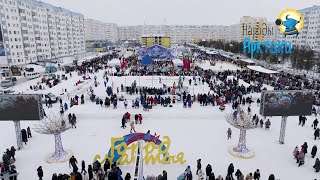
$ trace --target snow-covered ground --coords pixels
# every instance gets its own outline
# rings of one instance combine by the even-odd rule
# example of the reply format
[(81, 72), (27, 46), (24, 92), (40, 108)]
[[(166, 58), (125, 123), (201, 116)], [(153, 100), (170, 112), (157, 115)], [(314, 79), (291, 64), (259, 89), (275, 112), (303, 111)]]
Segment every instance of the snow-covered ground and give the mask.
[(232, 71), (241, 70), (241, 68), (234, 64), (228, 62), (218, 61), (215, 62), (215, 66), (211, 66), (209, 61), (206, 61), (202, 62), (197, 62), (196, 65), (197, 65), (205, 70), (209, 70), (210, 69), (214, 71), (219, 71), (230, 70)]
[[(312, 169), (315, 159), (311, 158), (310, 152), (313, 145), (319, 146), (319, 141), (313, 140), (313, 129), (311, 125), (315, 117), (309, 117), (305, 127), (298, 126), (298, 117), (289, 117), (287, 123), (285, 145), (278, 144), (281, 117), (272, 117), (270, 131), (259, 128), (247, 131), (247, 146), (254, 150), (256, 155), (253, 159), (245, 160), (235, 158), (228, 153), (229, 147), (238, 143), (239, 130), (231, 127), (225, 120), (225, 114), (231, 112), (231, 108), (228, 104), (225, 111), (221, 112), (217, 106), (207, 106), (203, 107), (196, 103), (190, 109), (183, 108), (181, 102), (174, 104), (172, 108), (156, 106), (148, 112), (138, 109), (131, 108), (131, 104), (129, 100), (129, 108), (125, 110), (122, 102), (118, 102), (118, 109), (104, 108), (86, 99), (85, 104), (73, 107), (64, 114), (75, 113), (78, 121), (76, 129), (72, 129), (62, 134), (62, 140), (65, 149), (71, 149), (80, 163), (82, 159), (91, 164), (96, 154), (103, 156), (109, 151), (111, 137), (121, 137), (129, 133), (131, 128), (121, 129), (121, 118), (126, 111), (132, 114), (140, 113), (144, 116), (142, 125), (136, 125), (136, 130), (141, 133), (150, 130), (152, 135), (155, 132), (163, 137), (168, 135), (171, 139), (170, 154), (174, 155), (184, 151), (184, 159), (188, 161), (183, 165), (176, 164), (164, 165), (144, 165), (144, 175), (158, 175), (165, 169), (168, 173), (168, 179), (175, 179), (190, 165), (195, 178), (196, 174), (196, 160), (202, 158), (202, 170), (210, 163), (216, 176), (221, 175), (225, 177), (227, 173), (227, 168), (230, 163), (234, 164), (235, 170), (239, 168), (245, 175), (256, 170), (260, 169), (263, 180), (273, 173), (277, 179), (291, 180), (302, 179), (309, 180), (316, 179), (319, 175)], [(16, 152), (16, 166), (19, 173), (19, 179), (32, 180), (37, 178), (36, 168), (41, 165), (44, 172), (44, 180), (50, 180), (53, 173), (68, 173), (72, 171), (67, 163), (49, 164), (45, 162), (45, 157), (54, 150), (54, 136), (37, 134), (33, 130), (33, 136), (22, 150)], [(131, 77), (110, 77), (108, 85), (113, 86), (114, 93), (121, 84), (129, 86), (135, 79), (138, 86), (149, 86), (160, 87), (159, 77), (152, 76)], [(90, 81), (81, 87), (74, 86), (75, 82), (82, 78), (73, 73), (73, 77), (55, 87), (41, 92), (50, 92), (59, 95), (64, 87), (72, 94), (84, 94), (87, 98), (86, 89), (94, 82)], [(15, 131), (13, 122), (0, 122), (0, 149), (4, 151), (12, 145), (16, 146)], [(295, 146), (301, 146), (304, 142), (308, 142), (309, 147), (305, 165), (298, 167), (293, 158), (292, 153)], [(92, 79), (96, 75), (100, 84), (97, 88), (93, 87), (96, 94), (104, 99), (106, 94), (103, 82), (103, 70), (94, 75), (90, 75)], [(41, 79), (39, 78), (14, 87), (17, 92), (30, 93), (29, 86), (34, 84)], [(190, 86), (190, 94), (197, 93), (207, 93), (210, 88), (206, 85)], [(162, 83), (172, 86), (174, 82), (178, 83), (178, 77), (161, 77)], [(124, 176), (127, 172), (134, 174), (134, 165), (121, 167)], [(55, 103), (52, 109), (45, 108), (46, 113), (59, 113), (59, 105)], [(21, 121), (22, 128), (33, 127), (36, 121)], [(233, 132), (231, 140), (227, 140), (226, 131), (230, 126)], [(258, 114), (259, 109), (255, 103), (251, 106), (253, 114)], [(230, 69), (230, 64), (223, 63), (223, 69)], [(188, 86), (189, 77), (185, 77), (184, 86)], [(128, 100), (137, 97), (123, 94)], [(252, 94), (255, 99), (261, 94)], [(220, 64), (215, 66), (220, 68)]]

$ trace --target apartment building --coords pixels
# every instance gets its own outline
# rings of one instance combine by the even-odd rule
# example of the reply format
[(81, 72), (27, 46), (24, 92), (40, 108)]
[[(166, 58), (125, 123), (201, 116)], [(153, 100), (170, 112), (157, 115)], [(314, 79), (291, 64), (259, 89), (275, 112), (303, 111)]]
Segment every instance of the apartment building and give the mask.
[(6, 64), (7, 60), (11, 65), (23, 65), (27, 63), (39, 61), (45, 61), (53, 59), (57, 59), (84, 53), (85, 52), (84, 29), (84, 18), (82, 14), (77, 13), (58, 7), (53, 6), (49, 4), (33, 0), (0, 0), (0, 14), (2, 23), (3, 39), (5, 50), (5, 57), (0, 57), (0, 64)]
[(104, 23), (96, 20), (90, 19), (85, 19), (85, 24), (84, 22), (85, 30), (85, 40), (88, 41), (102, 41), (107, 40), (113, 42), (117, 42), (118, 40), (118, 28), (117, 24), (113, 23)]

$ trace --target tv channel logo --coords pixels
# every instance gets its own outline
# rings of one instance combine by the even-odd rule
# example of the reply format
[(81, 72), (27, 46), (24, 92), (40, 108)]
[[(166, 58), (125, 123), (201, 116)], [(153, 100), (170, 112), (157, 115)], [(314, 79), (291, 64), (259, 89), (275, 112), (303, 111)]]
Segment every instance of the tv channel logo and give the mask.
[(288, 9), (281, 12), (278, 18), (275, 22), (279, 29), (284, 35), (285, 37), (288, 35), (294, 35), (298, 36), (303, 26), (304, 22), (304, 20), (302, 16), (299, 11), (292, 9)]

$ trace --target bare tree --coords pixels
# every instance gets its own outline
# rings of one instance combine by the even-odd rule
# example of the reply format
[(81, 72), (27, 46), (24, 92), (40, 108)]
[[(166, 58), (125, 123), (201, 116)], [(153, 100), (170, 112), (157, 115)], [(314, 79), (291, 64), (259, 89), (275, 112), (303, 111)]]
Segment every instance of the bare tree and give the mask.
[(63, 147), (61, 137), (61, 133), (65, 132), (71, 128), (71, 124), (67, 123), (66, 122), (63, 115), (59, 115), (51, 114), (50, 115), (46, 117), (37, 124), (35, 125), (34, 130), (39, 133), (42, 134), (52, 135), (53, 133), (55, 140), (55, 152), (51, 155), (48, 157), (47, 161), (50, 162), (63, 162), (67, 160), (71, 157), (73, 153), (68, 151), (65, 151)]
[(244, 157), (246, 157), (249, 153), (250, 155), (250, 151), (246, 146), (246, 130), (256, 128), (255, 124), (254, 123), (251, 118), (251, 116), (250, 114), (243, 111), (240, 107), (240, 105), (239, 104), (238, 109), (233, 112), (226, 115), (226, 121), (232, 126), (238, 129), (240, 129), (240, 134), (239, 138), (238, 145), (231, 150), (234, 151), (229, 153), (234, 153), (239, 156)]

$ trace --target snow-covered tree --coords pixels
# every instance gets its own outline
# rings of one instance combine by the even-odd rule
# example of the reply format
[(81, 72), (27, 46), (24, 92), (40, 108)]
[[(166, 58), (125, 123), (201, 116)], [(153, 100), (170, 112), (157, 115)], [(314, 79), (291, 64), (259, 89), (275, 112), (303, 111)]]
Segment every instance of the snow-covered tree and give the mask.
[(51, 114), (50, 115), (46, 117), (37, 124), (35, 125), (34, 130), (39, 133), (42, 134), (52, 135), (53, 133), (55, 140), (55, 152), (52, 154), (47, 158), (47, 162), (51, 163), (54, 162), (64, 162), (70, 159), (70, 157), (74, 154), (70, 151), (65, 151), (63, 147), (61, 137), (61, 133), (65, 132), (71, 128), (71, 124), (67, 123), (63, 115), (59, 115)]

